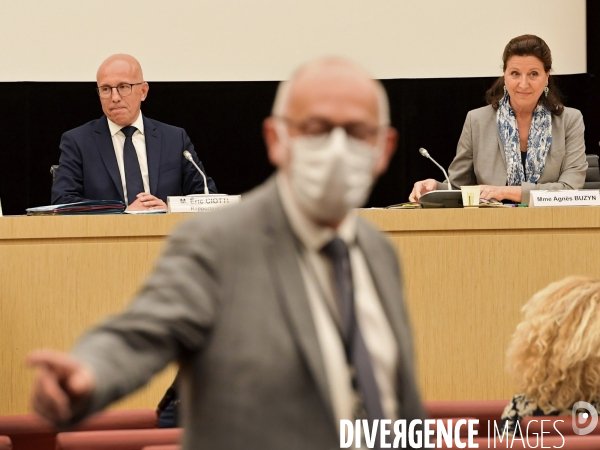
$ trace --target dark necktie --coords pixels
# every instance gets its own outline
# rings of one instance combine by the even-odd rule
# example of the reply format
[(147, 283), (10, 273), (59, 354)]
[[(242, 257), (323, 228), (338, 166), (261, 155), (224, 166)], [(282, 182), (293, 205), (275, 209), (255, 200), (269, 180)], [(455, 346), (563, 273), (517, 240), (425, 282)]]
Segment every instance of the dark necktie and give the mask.
[[(374, 374), (370, 356), (357, 321), (355, 308), (352, 275), (348, 248), (342, 239), (336, 237), (323, 248), (323, 252), (332, 260), (339, 300), (339, 305), (342, 322), (342, 331), (347, 360), (353, 372), (353, 387), (358, 393), (362, 401), (363, 407), (372, 429), (373, 420), (383, 420), (384, 416), (379, 391)], [(375, 448), (379, 448), (379, 440), (377, 438)]]
[(138, 128), (131, 126), (125, 126), (121, 130), (125, 136), (125, 141), (123, 149), (123, 155), (125, 179), (128, 199), (128, 204), (131, 205), (136, 199), (137, 194), (144, 192), (144, 187), (138, 157), (132, 141), (132, 136)]

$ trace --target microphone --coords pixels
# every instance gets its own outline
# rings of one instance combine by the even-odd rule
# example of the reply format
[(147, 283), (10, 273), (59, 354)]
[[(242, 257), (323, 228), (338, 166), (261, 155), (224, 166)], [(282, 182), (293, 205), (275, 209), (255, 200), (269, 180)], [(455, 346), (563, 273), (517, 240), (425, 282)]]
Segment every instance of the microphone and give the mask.
[(452, 191), (452, 187), (447, 173), (444, 168), (433, 159), (430, 155), (426, 149), (420, 147), (419, 152), (422, 156), (427, 158), (431, 160), (434, 164), (440, 168), (444, 174), (448, 185), (448, 190)]
[(205, 175), (203, 172), (195, 162), (191, 154), (188, 150), (183, 151), (183, 156), (190, 162), (191, 162), (198, 171), (202, 176), (204, 181), (204, 193), (205, 195), (209, 195), (209, 193), (207, 185), (207, 180)]

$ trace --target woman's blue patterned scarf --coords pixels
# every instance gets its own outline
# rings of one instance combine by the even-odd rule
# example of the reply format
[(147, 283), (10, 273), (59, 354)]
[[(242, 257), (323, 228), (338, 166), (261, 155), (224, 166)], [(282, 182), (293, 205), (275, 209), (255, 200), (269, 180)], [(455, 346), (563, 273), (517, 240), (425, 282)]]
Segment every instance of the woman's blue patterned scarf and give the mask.
[(518, 128), (515, 114), (509, 102), (509, 97), (507, 93), (500, 101), (496, 116), (498, 129), (505, 153), (507, 172), (507, 186), (519, 186), (524, 182), (536, 183), (544, 170), (546, 159), (552, 140), (552, 124), (550, 111), (540, 103), (534, 111), (528, 137), (526, 165), (527, 180), (522, 165)]

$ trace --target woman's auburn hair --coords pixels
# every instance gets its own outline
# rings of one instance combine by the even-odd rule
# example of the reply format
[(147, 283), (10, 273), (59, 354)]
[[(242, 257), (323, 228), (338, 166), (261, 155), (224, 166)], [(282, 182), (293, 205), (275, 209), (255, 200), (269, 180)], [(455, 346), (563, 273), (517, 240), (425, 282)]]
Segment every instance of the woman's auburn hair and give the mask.
[(596, 402), (600, 401), (600, 281), (583, 276), (571, 276), (557, 282), (552, 283), (534, 295), (522, 308), (524, 319), (517, 327), (507, 351), (507, 368), (514, 378), (518, 389), (545, 411), (553, 408), (561, 411), (569, 409), (578, 401)]
[[(552, 70), (552, 58), (550, 49), (544, 40), (534, 35), (524, 35), (513, 38), (506, 46), (503, 53), (503, 72), (506, 71), (508, 60), (513, 56), (534, 56), (541, 61), (547, 74)], [(562, 95), (555, 81), (553, 76), (549, 74), (548, 83), (549, 92), (547, 98), (543, 93), (539, 98), (538, 103), (543, 104), (553, 115), (560, 116), (564, 110), (564, 106), (562, 102)], [(486, 101), (496, 110), (498, 109), (500, 100), (504, 97), (504, 87), (505, 83), (504, 76), (500, 76), (486, 93)]]

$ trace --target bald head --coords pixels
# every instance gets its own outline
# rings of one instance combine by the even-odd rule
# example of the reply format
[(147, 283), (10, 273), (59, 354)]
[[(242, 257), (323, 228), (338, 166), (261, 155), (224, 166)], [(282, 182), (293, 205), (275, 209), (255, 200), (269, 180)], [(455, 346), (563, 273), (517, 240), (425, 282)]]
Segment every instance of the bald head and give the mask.
[(139, 78), (140, 81), (143, 81), (143, 75), (141, 65), (133, 56), (125, 54), (116, 54), (110, 56), (102, 62), (97, 72), (97, 80), (108, 72), (112, 72), (116, 70), (128, 70), (135, 77)]
[(271, 117), (265, 120), (263, 130), (270, 160), (282, 173), (287, 173), (292, 156), (289, 147), (289, 138), (326, 133), (337, 127), (343, 128), (354, 137), (363, 140), (373, 147), (381, 150), (373, 172), (377, 176), (385, 172), (396, 147), (397, 133), (389, 124), (389, 107), (387, 97), (383, 86), (361, 67), (349, 61), (339, 58), (325, 58), (304, 65), (294, 73), (290, 80), (280, 83), (274, 103)]
[(389, 126), (389, 105), (385, 90), (379, 81), (375, 80), (366, 70), (354, 63), (341, 58), (329, 57), (311, 62), (299, 68), (292, 76), (290, 80), (280, 83), (274, 103), (272, 112), (275, 117), (284, 117), (296, 108), (298, 101), (306, 100), (307, 93), (312, 93), (317, 96), (321, 96), (324, 92), (318, 92), (329, 90), (333, 96), (338, 95), (350, 97), (356, 97), (356, 100), (361, 101), (375, 112), (377, 122), (379, 126)]
[(109, 120), (120, 126), (129, 126), (140, 116), (141, 104), (147, 96), (149, 86), (144, 80), (141, 66), (137, 60), (132, 56), (124, 54), (117, 54), (109, 57), (101, 64), (97, 72), (97, 83), (99, 87), (109, 87), (113, 88), (109, 97), (100, 97), (103, 111)]

